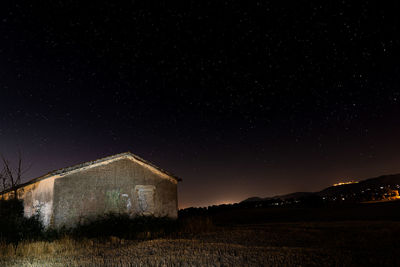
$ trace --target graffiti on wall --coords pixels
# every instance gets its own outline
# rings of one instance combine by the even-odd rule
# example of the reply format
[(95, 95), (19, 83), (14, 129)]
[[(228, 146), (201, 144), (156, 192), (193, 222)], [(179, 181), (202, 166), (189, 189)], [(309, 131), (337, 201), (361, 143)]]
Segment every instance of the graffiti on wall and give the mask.
[(135, 192), (137, 197), (138, 209), (139, 212), (143, 215), (154, 215), (155, 205), (154, 197), (155, 193), (155, 187), (151, 185), (137, 185), (135, 188)]

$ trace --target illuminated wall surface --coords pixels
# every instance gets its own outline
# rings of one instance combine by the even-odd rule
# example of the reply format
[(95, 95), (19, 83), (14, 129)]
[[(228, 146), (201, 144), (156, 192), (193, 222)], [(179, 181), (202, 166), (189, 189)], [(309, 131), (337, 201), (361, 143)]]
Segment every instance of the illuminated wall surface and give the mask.
[[(38, 178), (18, 188), (18, 197), (24, 200), (24, 213), (28, 218), (38, 212), (45, 226), (58, 228), (63, 226), (70, 227), (78, 223), (106, 213), (125, 213), (131, 216), (142, 215), (150, 215), (158, 217), (166, 217), (177, 218), (177, 178), (138, 158), (130, 153), (124, 153), (99, 160), (60, 170)], [(4, 197), (10, 197), (10, 193)]]

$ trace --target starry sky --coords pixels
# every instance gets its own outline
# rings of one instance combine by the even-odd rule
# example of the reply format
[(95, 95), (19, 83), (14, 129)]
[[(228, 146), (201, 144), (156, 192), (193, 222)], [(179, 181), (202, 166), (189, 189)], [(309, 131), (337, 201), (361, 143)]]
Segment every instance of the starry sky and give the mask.
[(0, 152), (12, 160), (21, 149), (26, 165), (32, 166), (24, 177), (25, 181), (56, 169), (128, 150), (184, 179), (179, 185), (179, 208), (236, 202), (252, 196), (266, 197), (297, 191), (316, 191), (338, 181), (364, 178), (400, 172), (400, 66), (399, 62), (400, 28), (397, 4), (366, 1), (252, 1), (246, 4), (241, 1), (160, 1), (156, 5), (138, 1), (12, 1), (0, 4)]

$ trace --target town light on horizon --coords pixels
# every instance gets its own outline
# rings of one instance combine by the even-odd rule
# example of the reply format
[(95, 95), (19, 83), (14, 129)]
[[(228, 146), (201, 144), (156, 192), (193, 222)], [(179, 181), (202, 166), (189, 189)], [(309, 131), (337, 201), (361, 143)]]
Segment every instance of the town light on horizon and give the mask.
[(343, 185), (352, 184), (358, 183), (358, 181), (348, 181), (346, 182), (341, 182), (333, 184), (333, 186), (339, 186)]

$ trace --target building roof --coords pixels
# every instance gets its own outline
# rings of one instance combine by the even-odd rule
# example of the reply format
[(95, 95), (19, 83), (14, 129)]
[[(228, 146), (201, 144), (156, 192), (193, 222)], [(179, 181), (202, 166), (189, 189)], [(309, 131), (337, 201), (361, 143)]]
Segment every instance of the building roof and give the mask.
[(131, 157), (147, 166), (151, 167), (164, 174), (176, 180), (177, 182), (182, 181), (182, 179), (162, 169), (151, 163), (132, 153), (128, 151), (123, 153), (113, 155), (98, 159), (78, 164), (68, 167), (52, 171), (46, 174), (19, 185), (15, 188), (11, 188), (0, 192), (0, 195), (14, 190), (39, 181), (58, 175), (63, 176), (68, 174), (73, 171), (77, 171), (81, 169), (85, 169), (93, 165), (98, 164), (112, 160), (115, 160), (119, 158)]

